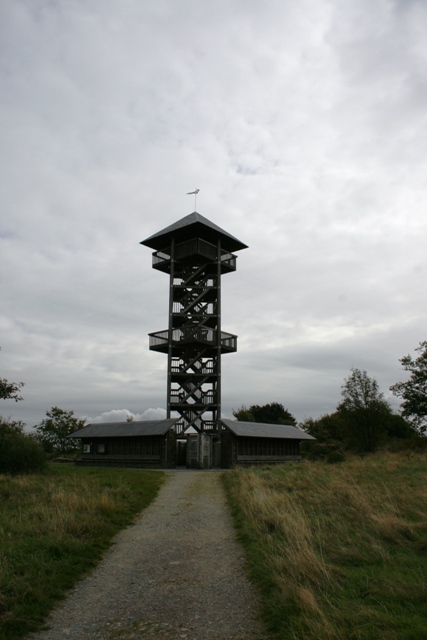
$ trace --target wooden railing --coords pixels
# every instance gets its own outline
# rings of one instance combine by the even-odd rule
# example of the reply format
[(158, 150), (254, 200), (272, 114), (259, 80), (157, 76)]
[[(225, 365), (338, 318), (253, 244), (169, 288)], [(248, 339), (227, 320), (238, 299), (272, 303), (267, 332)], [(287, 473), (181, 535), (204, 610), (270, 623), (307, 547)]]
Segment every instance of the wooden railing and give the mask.
[(170, 255), (163, 251), (159, 251), (154, 253), (153, 252), (152, 261), (152, 266), (155, 267), (155, 265), (162, 263), (169, 262), (170, 260)]
[[(184, 260), (195, 255), (199, 255), (207, 259), (207, 261), (216, 262), (217, 258), (217, 247), (199, 238), (195, 238), (177, 245), (175, 249), (175, 260)], [(171, 258), (169, 249), (165, 249), (153, 253), (152, 264), (153, 268), (162, 263), (170, 262)], [(228, 252), (222, 250), (220, 259), (222, 264), (226, 265), (230, 270), (236, 270), (236, 256)]]
[(205, 392), (193, 394), (193, 396), (190, 394), (187, 395), (181, 390), (177, 391), (172, 391), (171, 394), (170, 400), (172, 404), (182, 404), (187, 403), (187, 399), (191, 399), (193, 401), (187, 404), (193, 404), (211, 405), (216, 403), (216, 394), (213, 392)]
[[(200, 363), (198, 361), (193, 364), (193, 368), (195, 369), (194, 373), (200, 374), (210, 374), (214, 373), (214, 360), (209, 360)], [(181, 360), (177, 363), (173, 362), (171, 368), (171, 373), (193, 373), (188, 367), (185, 362)]]
[[(216, 422), (212, 420), (205, 420), (197, 419), (197, 427), (202, 430), (206, 432), (207, 431), (212, 431), (216, 430), (217, 426)], [(178, 436), (183, 433), (185, 429), (187, 429), (189, 425), (183, 420), (175, 423), (174, 428)]]
[[(175, 345), (182, 345), (186, 343), (195, 343), (211, 346), (216, 346), (217, 332), (212, 329), (204, 327), (183, 327), (172, 330), (172, 343)], [(169, 335), (168, 329), (163, 331), (157, 332), (149, 334), (149, 347), (154, 348), (158, 346), (168, 345)], [(221, 332), (221, 346), (230, 349), (237, 349), (237, 335)]]

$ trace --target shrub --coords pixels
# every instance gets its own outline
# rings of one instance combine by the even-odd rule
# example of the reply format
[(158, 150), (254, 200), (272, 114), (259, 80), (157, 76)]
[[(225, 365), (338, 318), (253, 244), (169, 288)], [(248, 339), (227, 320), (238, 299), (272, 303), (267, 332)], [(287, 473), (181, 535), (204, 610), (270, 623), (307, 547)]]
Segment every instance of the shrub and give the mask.
[(0, 418), (0, 473), (16, 474), (38, 472), (44, 470), (46, 463), (46, 457), (42, 448), (31, 436), (24, 433), (22, 424), (20, 423), (6, 421)]
[(312, 461), (321, 460), (325, 460), (328, 462), (338, 462), (344, 460), (345, 456), (344, 452), (342, 448), (342, 443), (336, 442), (327, 443), (321, 442), (310, 443), (311, 446), (304, 457), (308, 460)]
[(386, 424), (387, 434), (389, 438), (408, 439), (413, 439), (419, 437), (419, 433), (415, 427), (411, 423), (406, 420), (400, 415), (394, 414), (389, 416)]

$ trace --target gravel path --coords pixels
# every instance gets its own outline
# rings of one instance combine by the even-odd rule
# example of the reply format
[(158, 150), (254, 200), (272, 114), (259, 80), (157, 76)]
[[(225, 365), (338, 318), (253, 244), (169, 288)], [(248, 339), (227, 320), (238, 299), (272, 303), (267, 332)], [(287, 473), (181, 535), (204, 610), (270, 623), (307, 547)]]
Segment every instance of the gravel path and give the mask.
[(81, 582), (55, 610), (46, 623), (50, 629), (28, 636), (33, 640), (81, 640), (85, 639), (104, 640), (215, 640), (266, 640), (267, 636), (257, 618), (258, 602), (256, 594), (245, 576), (243, 552), (237, 541), (220, 481), (220, 471), (183, 471), (172, 472), (153, 503), (142, 514), (135, 525), (130, 526), (117, 536), (115, 544), (92, 574)]

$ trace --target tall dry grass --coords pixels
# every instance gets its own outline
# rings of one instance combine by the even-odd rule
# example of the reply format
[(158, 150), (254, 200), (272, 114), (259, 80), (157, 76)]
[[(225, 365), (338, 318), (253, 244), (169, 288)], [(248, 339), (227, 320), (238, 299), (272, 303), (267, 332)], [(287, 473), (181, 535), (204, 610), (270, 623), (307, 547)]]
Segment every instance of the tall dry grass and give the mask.
[(427, 564), (426, 455), (410, 455), (387, 454), (362, 458), (355, 458), (338, 465), (316, 463), (234, 471), (224, 476), (240, 535), (248, 550), (251, 573), (262, 589), (265, 601), (265, 614), (270, 630), (282, 638), (327, 640), (361, 639), (427, 639)]

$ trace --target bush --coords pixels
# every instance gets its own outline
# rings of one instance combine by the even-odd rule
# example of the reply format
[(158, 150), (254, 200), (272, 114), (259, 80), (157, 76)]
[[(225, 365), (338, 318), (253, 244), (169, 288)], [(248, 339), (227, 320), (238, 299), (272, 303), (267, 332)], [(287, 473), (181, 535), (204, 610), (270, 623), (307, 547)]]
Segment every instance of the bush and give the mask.
[(43, 470), (46, 465), (46, 456), (42, 448), (31, 436), (24, 433), (22, 429), (22, 425), (18, 423), (11, 423), (1, 420), (0, 425), (0, 473), (16, 474), (38, 472)]
[(345, 456), (343, 452), (339, 450), (334, 450), (329, 453), (326, 458), (326, 462), (330, 464), (333, 464), (342, 462), (345, 460)]
[(409, 454), (414, 453), (425, 453), (427, 450), (427, 437), (421, 436), (406, 438), (396, 438), (398, 437), (390, 438), (389, 440), (384, 448), (386, 451)]
[(392, 414), (388, 419), (386, 424), (387, 434), (389, 438), (408, 439), (415, 438), (419, 437), (419, 433), (415, 427), (411, 423), (406, 420), (400, 415)]
[(332, 443), (316, 442), (310, 442), (309, 445), (311, 445), (305, 456), (306, 459), (311, 461), (324, 460), (330, 463), (339, 462), (343, 461), (345, 458), (345, 454), (342, 448), (342, 443), (336, 442)]

